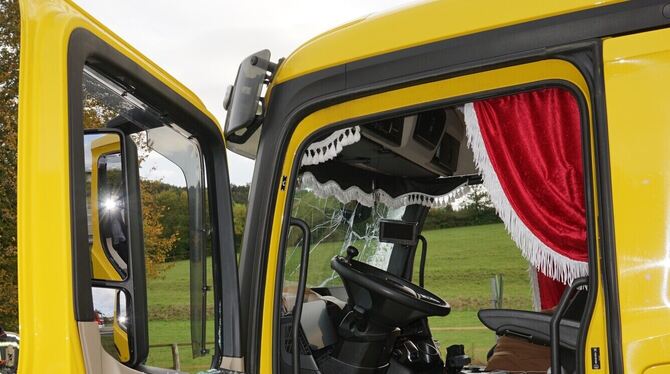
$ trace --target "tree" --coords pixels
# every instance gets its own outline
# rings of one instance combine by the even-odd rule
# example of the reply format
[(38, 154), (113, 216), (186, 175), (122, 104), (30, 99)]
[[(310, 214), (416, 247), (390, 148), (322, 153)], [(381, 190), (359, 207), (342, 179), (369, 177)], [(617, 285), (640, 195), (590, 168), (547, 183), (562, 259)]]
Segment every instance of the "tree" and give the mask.
[(248, 198), (250, 187), (249, 183), (245, 185), (231, 185), (231, 191), (232, 199), (233, 203), (237, 203), (245, 205), (248, 205)]
[(465, 211), (469, 212), (475, 225), (498, 222), (499, 220), (489, 194), (487, 190), (481, 185), (473, 187), (470, 193), (467, 194), (463, 205)]
[(142, 201), (142, 212), (145, 252), (145, 258), (146, 272), (147, 276), (154, 278), (159, 276), (166, 268), (171, 265), (166, 262), (173, 249), (178, 237), (178, 233), (167, 234), (161, 222), (168, 207), (160, 204), (157, 199), (157, 195), (161, 187), (162, 182), (147, 180), (140, 180), (140, 193)]
[(247, 205), (240, 203), (233, 203), (233, 215), (234, 231), (235, 247), (237, 252), (239, 253), (241, 249), (241, 244), (243, 236), (247, 213)]
[(427, 216), (422, 230), (427, 230), (477, 225), (496, 223), (500, 222), (487, 190), (483, 186), (479, 185), (474, 187), (463, 199), (456, 207), (456, 211), (451, 205), (437, 209), (430, 209)]
[(179, 187), (163, 183), (160, 184), (159, 191), (155, 197), (157, 202), (160, 206), (165, 207), (160, 223), (164, 229), (164, 236), (169, 237), (173, 235), (177, 238), (171, 251), (168, 256), (167, 261), (172, 261), (188, 259), (190, 247), (189, 228), (189, 222), (190, 214), (188, 204), (188, 193), (185, 187)]
[(0, 224), (0, 290), (0, 325), (9, 330), (18, 330), (18, 303), (17, 276), (16, 203), (17, 137), (19, 62), (19, 40), (20, 24), (18, 3), (14, 0), (0, 0), (0, 192), (0, 210), (2, 214), (2, 220)]

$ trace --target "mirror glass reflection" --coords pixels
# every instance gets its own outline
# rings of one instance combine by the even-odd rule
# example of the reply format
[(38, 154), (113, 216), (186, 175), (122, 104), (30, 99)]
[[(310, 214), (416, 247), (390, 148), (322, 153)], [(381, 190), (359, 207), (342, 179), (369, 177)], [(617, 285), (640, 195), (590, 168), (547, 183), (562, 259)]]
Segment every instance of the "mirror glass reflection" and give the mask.
[(132, 322), (130, 318), (130, 314), (128, 310), (127, 299), (124, 291), (118, 289), (110, 288), (93, 287), (93, 297), (95, 320), (98, 325), (103, 348), (113, 357), (122, 362), (126, 362), (130, 360), (130, 345), (128, 335), (129, 328)]
[(125, 279), (127, 274), (128, 252), (126, 214), (126, 198), (121, 149), (121, 138), (119, 134), (113, 133), (94, 133), (85, 135), (84, 145), (85, 149), (85, 165), (87, 184), (87, 210), (89, 230), (89, 246), (91, 251), (93, 278), (101, 280), (118, 281)]

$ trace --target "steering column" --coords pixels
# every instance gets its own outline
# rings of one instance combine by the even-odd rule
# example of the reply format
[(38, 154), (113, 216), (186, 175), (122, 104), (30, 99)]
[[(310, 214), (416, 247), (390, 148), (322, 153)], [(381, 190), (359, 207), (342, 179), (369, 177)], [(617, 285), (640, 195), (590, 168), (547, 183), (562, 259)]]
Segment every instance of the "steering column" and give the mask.
[(354, 259), (358, 254), (358, 249), (349, 246), (346, 257), (336, 256), (331, 261), (331, 268), (339, 274), (349, 297), (347, 308), (348, 312), (338, 327), (339, 341), (331, 358), (322, 365), (323, 373), (361, 373), (384, 373), (388, 367), (394, 343), (402, 328), (420, 319), (430, 316), (445, 316), (451, 311), (448, 303), (432, 293), (397, 276)]

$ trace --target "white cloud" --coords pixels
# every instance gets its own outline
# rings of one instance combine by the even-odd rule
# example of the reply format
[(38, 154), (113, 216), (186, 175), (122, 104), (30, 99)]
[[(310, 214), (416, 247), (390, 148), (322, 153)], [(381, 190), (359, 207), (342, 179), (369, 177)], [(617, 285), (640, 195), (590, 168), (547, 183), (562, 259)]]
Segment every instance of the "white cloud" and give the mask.
[[(201, 0), (189, 1), (169, 0), (118, 0), (112, 1), (76, 0), (79, 5), (195, 92), (222, 124), (226, 118), (221, 105), (226, 86), (233, 83), (239, 62), (245, 57), (261, 49), (270, 49), (274, 60), (285, 56), (310, 38), (339, 25), (370, 13), (388, 9), (409, 2), (405, 0), (343, 0), (330, 2), (309, 0), (274, 1), (270, 0), (246, 1), (227, 1)], [(229, 164), (232, 184), (242, 184), (251, 182), (253, 162), (229, 152)]]

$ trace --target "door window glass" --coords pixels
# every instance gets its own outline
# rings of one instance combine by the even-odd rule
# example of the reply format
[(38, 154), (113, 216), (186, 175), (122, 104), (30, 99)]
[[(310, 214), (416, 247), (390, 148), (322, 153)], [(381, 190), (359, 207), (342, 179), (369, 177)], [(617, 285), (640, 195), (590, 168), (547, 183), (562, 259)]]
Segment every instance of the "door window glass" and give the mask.
[[(133, 326), (132, 296), (121, 286), (115, 288), (115, 282), (146, 275), (148, 330), (148, 355), (145, 364), (149, 366), (178, 369), (184, 372), (194, 372), (210, 368), (213, 342), (213, 311), (211, 247), (205, 167), (199, 143), (187, 132), (161, 113), (103, 75), (87, 67), (84, 72), (83, 87), (83, 120), (85, 129), (111, 128), (126, 137), (125, 141), (136, 149), (136, 170), (124, 170), (123, 153), (119, 141), (109, 141), (109, 135), (85, 135), (85, 162), (89, 238), (94, 276), (94, 307), (104, 349), (121, 362), (127, 362), (131, 349)], [(141, 248), (129, 247), (127, 186), (124, 177), (133, 172), (139, 176), (139, 196), (142, 223), (144, 274), (132, 274), (128, 262), (133, 260), (131, 251)]]

